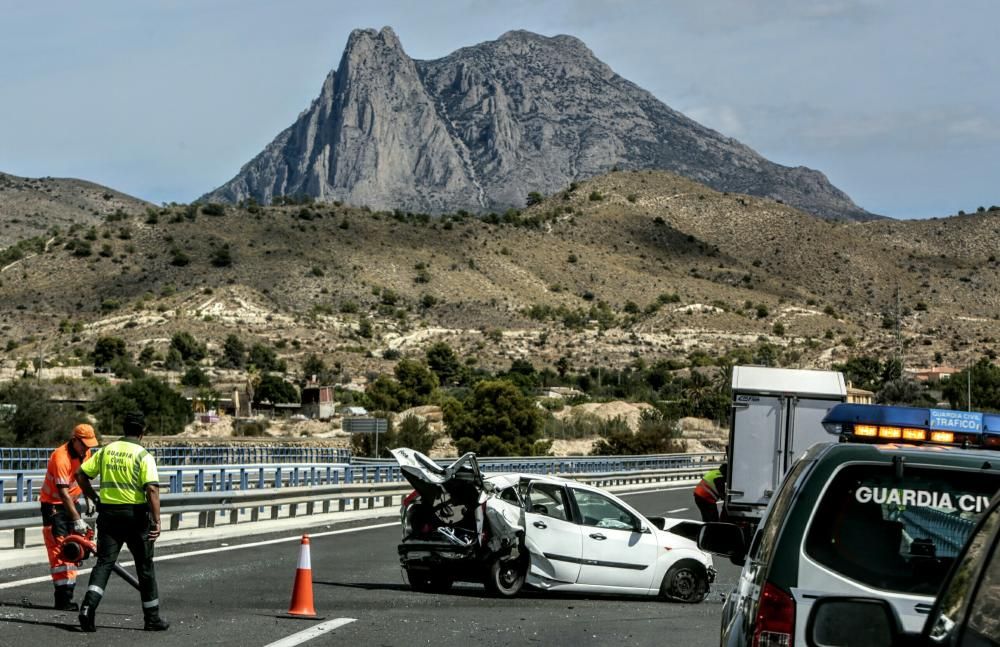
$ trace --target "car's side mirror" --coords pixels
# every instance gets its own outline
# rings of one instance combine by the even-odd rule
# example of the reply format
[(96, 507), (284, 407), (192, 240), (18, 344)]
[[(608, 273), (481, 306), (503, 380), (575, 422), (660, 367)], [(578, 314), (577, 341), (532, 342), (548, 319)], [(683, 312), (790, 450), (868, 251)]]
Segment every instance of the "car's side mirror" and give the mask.
[(919, 644), (916, 636), (903, 634), (899, 621), (890, 603), (883, 599), (856, 597), (822, 597), (813, 603), (806, 625), (806, 642), (811, 647), (836, 647), (848, 645), (855, 647), (884, 647)]
[(704, 524), (699, 533), (697, 542), (700, 549), (717, 555), (728, 557), (735, 565), (742, 566), (746, 557), (746, 547), (742, 529), (734, 524), (719, 522), (709, 522)]

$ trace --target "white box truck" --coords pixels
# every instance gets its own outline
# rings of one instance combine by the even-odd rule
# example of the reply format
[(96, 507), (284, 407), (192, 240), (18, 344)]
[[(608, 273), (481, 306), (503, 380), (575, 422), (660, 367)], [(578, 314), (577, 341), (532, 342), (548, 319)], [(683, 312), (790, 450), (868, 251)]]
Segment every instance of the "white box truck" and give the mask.
[(744, 366), (735, 366), (732, 375), (732, 395), (726, 488), (725, 511), (732, 521), (756, 524), (785, 473), (797, 457), (815, 443), (830, 442), (832, 438), (820, 423), (830, 408), (847, 400), (847, 386), (841, 372)]

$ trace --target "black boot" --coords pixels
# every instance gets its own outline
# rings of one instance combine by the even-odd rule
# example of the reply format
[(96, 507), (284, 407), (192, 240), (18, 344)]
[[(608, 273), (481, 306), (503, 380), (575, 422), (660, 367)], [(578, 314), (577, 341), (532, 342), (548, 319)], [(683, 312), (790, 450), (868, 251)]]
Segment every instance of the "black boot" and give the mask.
[(83, 600), (78, 617), (81, 630), (85, 632), (96, 632), (95, 622), (97, 605), (100, 601), (100, 597), (93, 593), (88, 591)]
[(54, 598), (54, 609), (62, 611), (78, 611), (79, 607), (72, 599), (74, 594), (74, 587), (72, 586), (61, 586), (55, 587)]
[(144, 609), (144, 631), (166, 631), (170, 626), (168, 622), (159, 616), (159, 611), (158, 606), (150, 609)]

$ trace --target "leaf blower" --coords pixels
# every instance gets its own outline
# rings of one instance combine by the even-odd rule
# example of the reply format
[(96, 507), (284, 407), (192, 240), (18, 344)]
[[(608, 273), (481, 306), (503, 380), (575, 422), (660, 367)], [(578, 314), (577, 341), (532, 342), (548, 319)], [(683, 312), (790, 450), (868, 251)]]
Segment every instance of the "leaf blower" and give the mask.
[[(60, 555), (64, 561), (72, 562), (79, 566), (87, 559), (96, 554), (97, 548), (94, 539), (95, 534), (93, 528), (89, 528), (84, 535), (73, 533), (60, 538)], [(136, 577), (116, 562), (112, 567), (113, 571), (134, 588), (139, 591), (139, 583)]]

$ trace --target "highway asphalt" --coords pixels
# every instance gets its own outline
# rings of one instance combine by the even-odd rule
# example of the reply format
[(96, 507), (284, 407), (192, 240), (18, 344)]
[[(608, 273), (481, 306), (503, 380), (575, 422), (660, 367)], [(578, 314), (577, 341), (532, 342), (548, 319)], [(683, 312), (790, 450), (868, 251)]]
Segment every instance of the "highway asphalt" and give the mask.
[[(173, 624), (167, 633), (143, 633), (138, 593), (114, 576), (98, 613), (96, 634), (78, 633), (76, 615), (53, 611), (50, 583), (16, 584), (20, 580), (44, 575), (45, 567), (37, 565), (0, 571), (0, 646), (56, 646), (68, 641), (80, 645), (159, 645), (179, 647), (198, 645), (266, 646), (305, 631), (284, 645), (368, 645), (405, 647), (419, 645), (482, 647), (509, 645), (717, 645), (722, 597), (734, 584), (739, 569), (724, 561), (715, 560), (720, 575), (707, 601), (693, 606), (643, 598), (574, 596), (530, 591), (510, 601), (486, 597), (482, 585), (458, 584), (447, 594), (413, 593), (402, 577), (396, 552), (400, 529), (394, 518), (355, 521), (310, 529), (312, 574), (316, 610), (323, 619), (305, 620), (280, 617), (287, 611), (299, 553), (299, 534), (292, 531), (161, 548), (156, 557), (163, 616)], [(690, 487), (621, 495), (644, 514), (698, 518)], [(78, 582), (77, 599), (82, 598), (88, 575)]]

